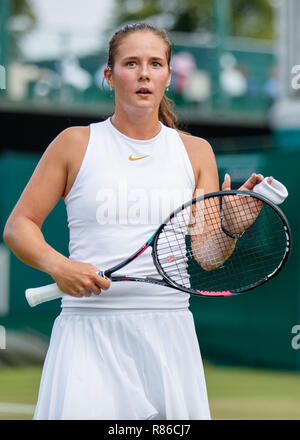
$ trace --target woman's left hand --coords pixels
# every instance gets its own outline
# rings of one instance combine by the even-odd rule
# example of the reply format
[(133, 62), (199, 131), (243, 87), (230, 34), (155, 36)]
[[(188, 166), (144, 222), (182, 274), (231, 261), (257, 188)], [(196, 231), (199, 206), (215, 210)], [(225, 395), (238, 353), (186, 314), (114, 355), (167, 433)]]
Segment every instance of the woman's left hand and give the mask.
[[(232, 195), (233, 196), (227, 196), (223, 198), (223, 205), (222, 210), (223, 220), (222, 225), (229, 233), (238, 235), (242, 233), (253, 224), (259, 214), (263, 203), (257, 199)], [(242, 191), (253, 191), (253, 187), (263, 181), (264, 177), (263, 175), (253, 173), (250, 178), (238, 189)], [(222, 187), (222, 191), (227, 191), (231, 190), (231, 180), (229, 174), (226, 174)], [(272, 182), (273, 178), (269, 177), (268, 183)]]
[[(250, 177), (239, 189), (239, 190), (246, 191), (253, 191), (254, 186), (258, 184), (263, 181), (264, 177), (262, 174), (257, 174), (253, 173)], [(232, 190), (231, 189), (231, 180), (230, 176), (227, 172), (225, 175), (224, 181), (222, 185), (222, 191)], [(268, 179), (268, 183), (271, 184), (273, 179), (273, 177), (269, 177)]]

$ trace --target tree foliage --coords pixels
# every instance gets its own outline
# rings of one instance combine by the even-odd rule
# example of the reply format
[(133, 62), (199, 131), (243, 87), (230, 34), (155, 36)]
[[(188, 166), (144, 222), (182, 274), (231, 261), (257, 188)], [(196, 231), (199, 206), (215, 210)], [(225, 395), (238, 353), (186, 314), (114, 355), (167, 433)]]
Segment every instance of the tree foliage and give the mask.
[(268, 0), (253, 0), (249, 1), (245, 0), (231, 0), (232, 6), (231, 10), (232, 24), (231, 35), (236, 36), (253, 37), (267, 39), (273, 39), (274, 37), (273, 19), (274, 11), (270, 1)]
[[(225, 0), (115, 0), (115, 18), (114, 27), (118, 27), (125, 23), (146, 20), (150, 20), (156, 24), (167, 29), (169, 31), (192, 32), (213, 32), (215, 25), (215, 12), (216, 2)], [(273, 39), (273, 8), (270, 0), (228, 0), (230, 11), (229, 35), (236, 36), (269, 39)]]
[(11, 5), (12, 3), (12, 15), (24, 15), (28, 16), (33, 22), (35, 19), (35, 18), (30, 2), (27, 0), (12, 0)]
[(10, 5), (11, 11), (11, 15), (13, 19), (20, 17), (26, 18), (26, 26), (24, 30), (25, 31), (32, 29), (35, 26), (36, 22), (36, 18), (34, 13), (32, 9), (31, 2), (28, 0), (11, 0), (11, 7)]

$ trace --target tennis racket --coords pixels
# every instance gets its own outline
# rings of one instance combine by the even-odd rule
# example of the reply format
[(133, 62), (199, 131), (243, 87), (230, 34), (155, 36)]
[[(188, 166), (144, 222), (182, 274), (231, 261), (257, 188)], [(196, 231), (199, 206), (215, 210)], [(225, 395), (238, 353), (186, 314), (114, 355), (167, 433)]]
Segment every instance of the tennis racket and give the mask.
[[(291, 231), (286, 217), (278, 207), (263, 196), (250, 191), (231, 190), (212, 193), (196, 198), (184, 204), (171, 213), (140, 249), (119, 264), (98, 274), (115, 282), (128, 281), (152, 283), (170, 287), (193, 295), (209, 297), (225, 297), (237, 295), (260, 286), (278, 274), (286, 262), (290, 253), (291, 241)], [(153, 263), (157, 270), (157, 278), (141, 278), (122, 276), (118, 272), (150, 247), (152, 248)], [(26, 299), (31, 307), (43, 302), (64, 296), (55, 283), (45, 286), (26, 290)]]

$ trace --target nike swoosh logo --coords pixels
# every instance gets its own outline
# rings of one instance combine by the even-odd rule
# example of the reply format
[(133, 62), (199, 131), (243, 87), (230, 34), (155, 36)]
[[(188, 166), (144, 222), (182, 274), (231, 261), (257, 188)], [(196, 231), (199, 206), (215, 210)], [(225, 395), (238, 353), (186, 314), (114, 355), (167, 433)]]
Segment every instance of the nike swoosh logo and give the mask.
[(131, 161), (139, 160), (145, 158), (150, 156), (148, 155), (147, 155), (139, 157), (132, 157), (132, 155), (130, 155), (129, 158), (130, 162)]

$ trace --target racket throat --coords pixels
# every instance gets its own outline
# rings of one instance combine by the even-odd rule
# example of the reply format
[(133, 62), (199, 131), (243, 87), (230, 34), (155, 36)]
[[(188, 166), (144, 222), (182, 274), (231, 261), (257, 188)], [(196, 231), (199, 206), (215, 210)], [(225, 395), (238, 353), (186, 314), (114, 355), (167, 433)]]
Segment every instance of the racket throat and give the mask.
[(113, 276), (112, 278), (111, 274), (118, 271), (130, 263), (136, 258), (142, 254), (148, 247), (152, 245), (151, 243), (147, 242), (146, 244), (133, 254), (125, 260), (120, 263), (121, 264), (116, 265), (108, 270), (104, 271), (99, 271), (99, 275), (103, 277), (111, 280), (114, 281)]

